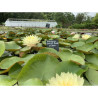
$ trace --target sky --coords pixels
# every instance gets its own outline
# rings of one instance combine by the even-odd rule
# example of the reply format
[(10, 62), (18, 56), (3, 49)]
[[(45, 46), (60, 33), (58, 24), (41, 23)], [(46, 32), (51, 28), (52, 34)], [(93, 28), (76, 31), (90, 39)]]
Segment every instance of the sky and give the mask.
[[(88, 12), (88, 16), (89, 14), (92, 18), (93, 17), (95, 16), (97, 12)], [(74, 15), (77, 15), (77, 13), (82, 13), (80, 12), (73, 12)]]

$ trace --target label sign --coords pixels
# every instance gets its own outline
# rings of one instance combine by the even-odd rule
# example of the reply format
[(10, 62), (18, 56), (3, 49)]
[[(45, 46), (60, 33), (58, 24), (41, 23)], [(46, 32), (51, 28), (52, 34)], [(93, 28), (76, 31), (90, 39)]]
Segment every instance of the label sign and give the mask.
[(57, 49), (55, 50), (59, 51), (59, 44), (58, 40), (48, 40), (46, 41), (47, 47)]

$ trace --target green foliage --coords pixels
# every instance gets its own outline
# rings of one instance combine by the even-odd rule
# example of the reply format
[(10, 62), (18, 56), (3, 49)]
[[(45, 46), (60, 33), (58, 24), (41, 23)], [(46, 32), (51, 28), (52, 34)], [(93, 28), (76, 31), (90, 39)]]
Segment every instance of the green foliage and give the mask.
[(55, 13), (55, 17), (54, 15), (55, 19), (59, 25), (56, 27), (60, 26), (59, 27), (61, 26), (65, 28), (66, 28), (72, 24), (74, 23), (75, 18), (74, 14), (70, 13), (72, 12), (68, 12), (62, 13), (64, 12), (57, 12), (59, 13)]
[(95, 14), (97, 15), (93, 18), (93, 22), (97, 24), (98, 24), (98, 13)]
[[(86, 40), (82, 39), (81, 35), (81, 33), (79, 38), (73, 38), (74, 35), (70, 35), (70, 33), (65, 31), (65, 29), (54, 29), (55, 33), (56, 34), (53, 34), (51, 33), (52, 29), (38, 29), (32, 28), (34, 29), (24, 28), (16, 28), (15, 26), (14, 30), (19, 30), (16, 32), (12, 31), (7, 33), (1, 34), (0, 35), (0, 86), (13, 86), (11, 85), (18, 86), (41, 86), (46, 85), (47, 82), (48, 84), (49, 79), (56, 76), (56, 74), (60, 74), (62, 72), (68, 73), (67, 72), (75, 73), (80, 76), (84, 78), (85, 82), (84, 85), (98, 85), (98, 81), (97, 76), (98, 78), (98, 71), (97, 73), (98, 67), (98, 38), (96, 35), (90, 36), (92, 37)], [(31, 48), (29, 47), (25, 47), (22, 42), (22, 39), (26, 36), (32, 34), (31, 31), (33, 31), (33, 34), (39, 37), (41, 41), (36, 46)], [(47, 40), (56, 39), (54, 38), (58, 39), (59, 45), (59, 51), (56, 51), (55, 49), (47, 47), (46, 42)], [(21, 32), (17, 32), (21, 30), (23, 31)], [(26, 31), (27, 29), (27, 33)], [(30, 29), (30, 33), (29, 31)]]
[(98, 28), (98, 24), (96, 23), (83, 23), (79, 24), (74, 24), (68, 28), (81, 29), (97, 29)]

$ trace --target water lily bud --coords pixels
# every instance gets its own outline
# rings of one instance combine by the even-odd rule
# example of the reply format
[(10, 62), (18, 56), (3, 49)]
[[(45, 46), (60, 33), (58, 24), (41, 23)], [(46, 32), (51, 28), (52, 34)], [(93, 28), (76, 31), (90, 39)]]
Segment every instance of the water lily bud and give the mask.
[(51, 31), (52, 34), (56, 33), (54, 32), (56, 31)]
[(73, 32), (70, 34), (73, 35), (77, 33)]

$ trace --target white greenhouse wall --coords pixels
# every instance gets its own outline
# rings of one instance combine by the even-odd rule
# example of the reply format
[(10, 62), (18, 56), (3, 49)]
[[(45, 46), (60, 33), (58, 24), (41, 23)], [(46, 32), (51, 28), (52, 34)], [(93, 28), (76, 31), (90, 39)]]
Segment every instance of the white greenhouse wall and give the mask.
[(5, 26), (16, 26), (29, 27), (46, 27), (46, 24), (49, 23), (50, 25), (50, 27), (54, 27), (58, 24), (55, 22), (40, 22), (26, 21), (6, 21), (5, 24)]

